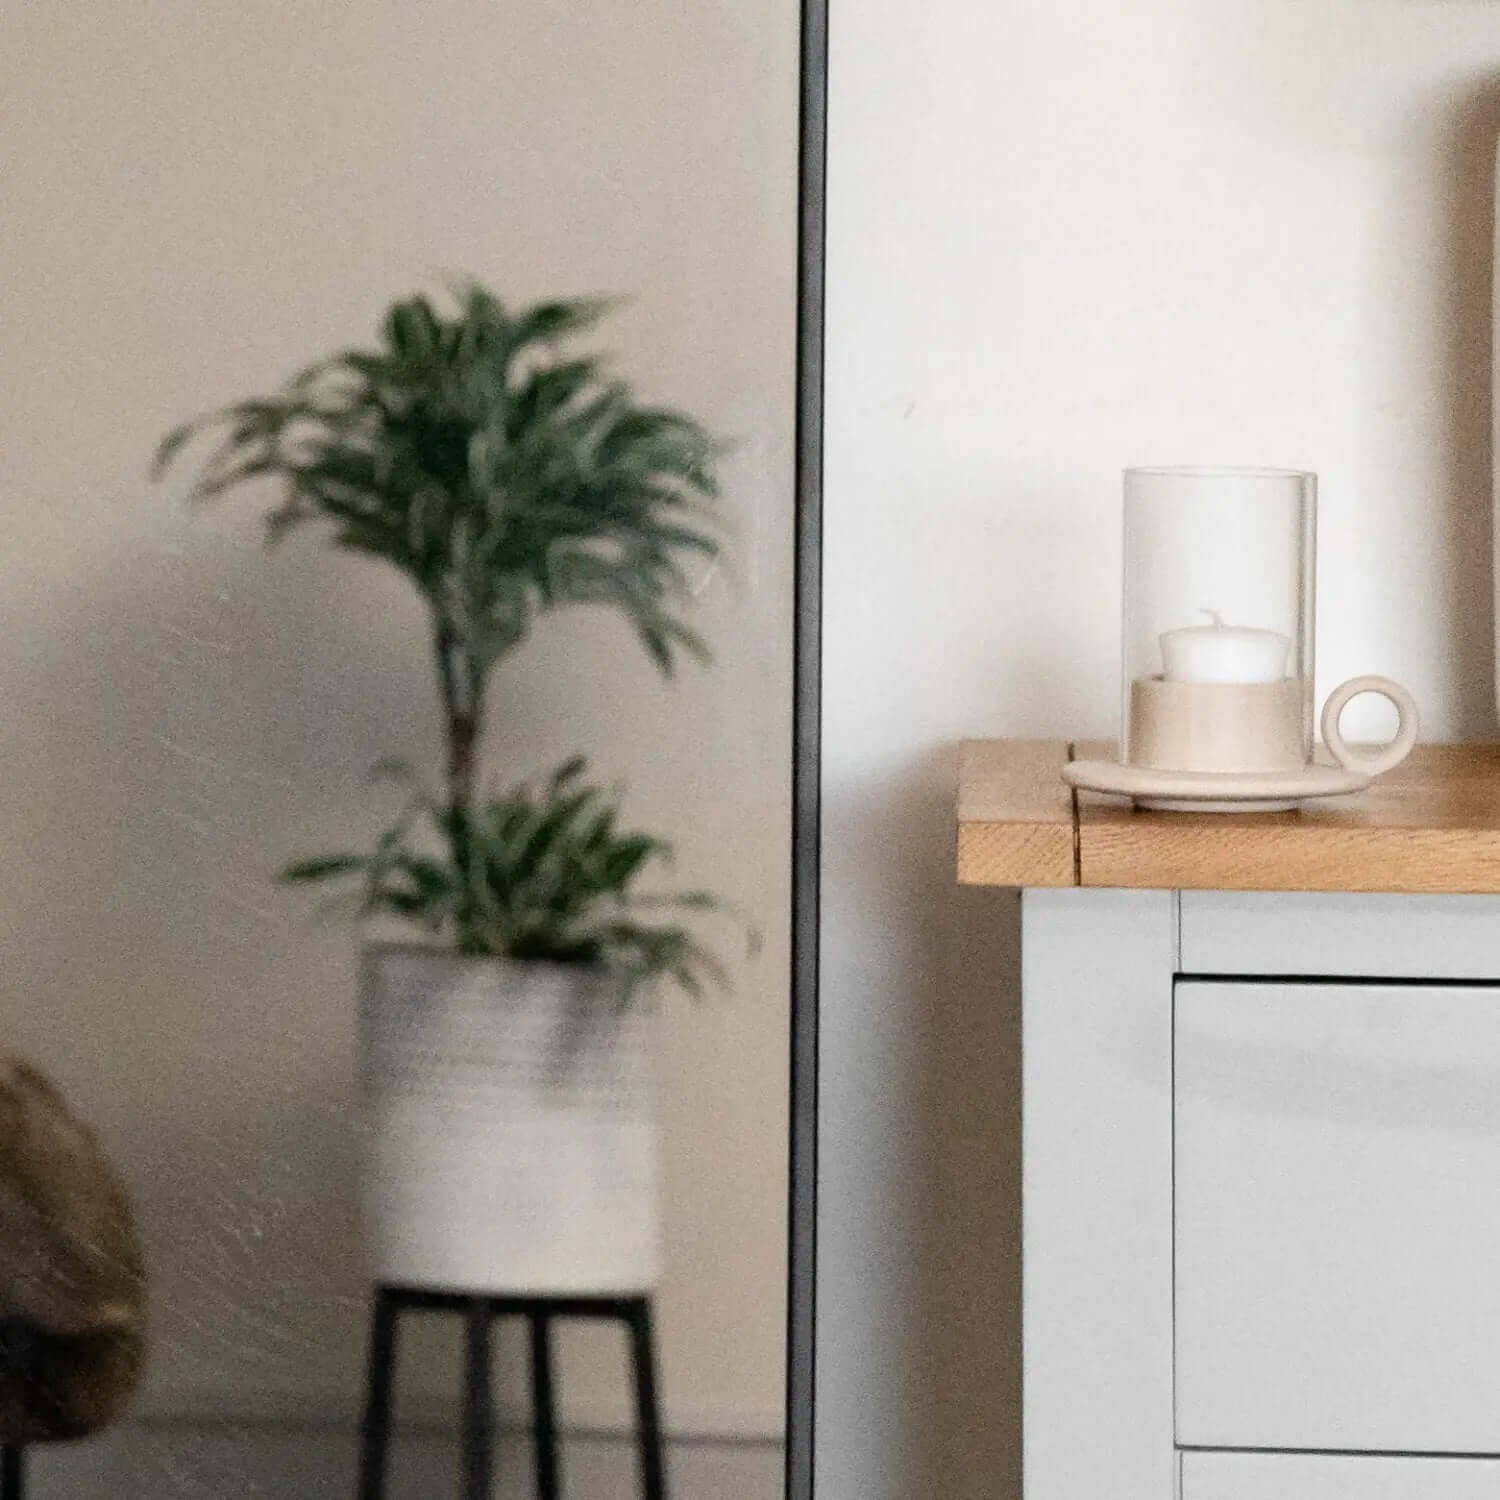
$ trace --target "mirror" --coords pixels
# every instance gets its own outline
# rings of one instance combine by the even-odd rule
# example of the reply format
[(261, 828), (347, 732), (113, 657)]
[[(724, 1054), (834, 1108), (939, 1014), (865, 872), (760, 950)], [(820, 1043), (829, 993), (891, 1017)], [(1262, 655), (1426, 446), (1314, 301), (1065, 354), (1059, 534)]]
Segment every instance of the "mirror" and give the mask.
[[(0, 435), (3, 833), (4, 1051), (38, 1068), (64, 1101), (0, 1075), (14, 1134), (38, 1158), (7, 1201), (45, 1245), (97, 1245), (88, 1182), (57, 1179), (47, 1143), (84, 1123), (129, 1203), (145, 1270), (144, 1369), (128, 1403), (88, 1437), (24, 1449), (27, 1493), (76, 1497), (322, 1495), (528, 1494), (554, 1458), (568, 1500), (653, 1492), (641, 1405), (654, 1408), (670, 1493), (754, 1500), (784, 1493), (798, 33), (795, 8), (715, 18), (636, 0), (531, 12), (464, 1), (429, 16), (394, 7), (253, 11), (215, 1), (150, 17), (54, 0), (13, 16), (0, 71), (7, 153), (0, 246), (7, 276)], [(658, 529), (614, 525), (534, 544), (530, 563), (479, 566), (452, 507), (489, 505), (491, 558), (509, 557), (504, 504), (546, 511), (569, 483), (598, 514), (630, 492)], [(725, 966), (697, 1000), (667, 976), (658, 998), (559, 980), (490, 1008), (497, 973), (532, 962), (679, 969), (678, 923)], [(216, 497), (192, 499), (227, 428), (198, 436), (153, 484), (146, 474), (158, 438), (181, 421), (233, 402), (312, 402), (242, 436), (239, 456), (268, 470)], [(586, 355), (607, 360), (569, 410), (620, 378), (634, 393), (617, 426), (541, 431), (539, 373)], [(14, 1299), (0, 1320), (0, 1361), (24, 1387), (38, 1327), (55, 1340), (138, 1326), (101, 1290), (79, 1332)], [(515, 350), (506, 382), (480, 390), (527, 308), (595, 292), (626, 299), (596, 322)], [(614, 892), (713, 892), (718, 908), (636, 909), (634, 934), (619, 929)], [(288, 863), (348, 852), (350, 881), (277, 886)], [(454, 842), (453, 756), (472, 755), (472, 833)], [(683, 411), (724, 447), (699, 454), (697, 428), (642, 429), (639, 410)], [(604, 905), (528, 928), (508, 903), (551, 911), (586, 893)], [(296, 393), (288, 378), (347, 349), (362, 356)], [(266, 549), (266, 523), (289, 498), (309, 516)], [(709, 518), (649, 501), (653, 485), (705, 502)], [(474, 321), (470, 282), (493, 291), (505, 316)], [(531, 437), (567, 474), (501, 452)], [(598, 788), (551, 832), (545, 814)], [(352, 919), (373, 878), (381, 910)], [(555, 1431), (532, 1415), (550, 1385)], [(598, 483), (600, 442), (621, 461)]]

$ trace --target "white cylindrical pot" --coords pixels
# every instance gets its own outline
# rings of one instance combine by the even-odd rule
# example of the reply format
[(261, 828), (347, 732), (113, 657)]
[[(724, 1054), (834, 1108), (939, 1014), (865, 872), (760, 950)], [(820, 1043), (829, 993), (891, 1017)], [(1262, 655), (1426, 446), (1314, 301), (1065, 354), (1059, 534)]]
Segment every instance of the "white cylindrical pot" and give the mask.
[(360, 1067), (366, 1126), (364, 1203), (372, 1272), (384, 1283), (504, 1293), (567, 1294), (644, 1292), (655, 1287), (660, 1277), (654, 1010), (644, 989), (631, 1000), (619, 975), (601, 967), (467, 957), (435, 947), (378, 943), (363, 950), (360, 980)]

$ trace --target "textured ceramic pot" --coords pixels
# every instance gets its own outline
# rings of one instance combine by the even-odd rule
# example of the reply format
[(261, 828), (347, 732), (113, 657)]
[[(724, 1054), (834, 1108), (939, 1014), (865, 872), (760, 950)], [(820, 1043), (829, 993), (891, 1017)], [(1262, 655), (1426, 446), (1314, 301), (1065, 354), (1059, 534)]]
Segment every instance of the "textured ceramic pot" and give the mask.
[(363, 1189), (371, 1269), (385, 1283), (467, 1290), (544, 1294), (641, 1292), (656, 1286), (660, 1273), (657, 1131), (654, 1080), (656, 1018), (644, 992), (629, 1000), (619, 976), (601, 967), (473, 958), (419, 945), (376, 944), (362, 953), (360, 992), (360, 1072), (367, 1130)]

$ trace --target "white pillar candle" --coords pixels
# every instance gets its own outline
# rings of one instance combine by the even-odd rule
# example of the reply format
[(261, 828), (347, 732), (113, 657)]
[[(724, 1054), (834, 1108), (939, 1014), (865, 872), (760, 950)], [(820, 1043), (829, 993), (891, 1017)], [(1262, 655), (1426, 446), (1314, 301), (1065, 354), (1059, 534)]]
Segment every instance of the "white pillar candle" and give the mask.
[(1205, 610), (1212, 624), (1165, 631), (1159, 638), (1166, 680), (1180, 682), (1253, 684), (1283, 680), (1290, 643), (1288, 637), (1273, 631), (1227, 625), (1215, 610)]

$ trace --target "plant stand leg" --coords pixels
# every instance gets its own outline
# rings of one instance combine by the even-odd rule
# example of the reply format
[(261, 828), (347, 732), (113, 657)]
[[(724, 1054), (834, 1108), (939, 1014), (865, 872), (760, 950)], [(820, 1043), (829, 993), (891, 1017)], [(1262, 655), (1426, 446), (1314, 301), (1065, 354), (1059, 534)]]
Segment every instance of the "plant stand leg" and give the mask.
[(394, 1370), (396, 1321), (399, 1310), (398, 1295), (382, 1286), (377, 1288), (374, 1305), (366, 1403), (362, 1427), (358, 1485), (358, 1500), (383, 1500), (389, 1437), (389, 1423)]
[(538, 1305), (529, 1313), (536, 1483), (538, 1500), (560, 1500), (560, 1474), (557, 1444), (555, 1397), (550, 1341), (550, 1313)]
[(24, 1489), (24, 1449), (18, 1445), (6, 1444), (0, 1447), (0, 1500), (22, 1500)]
[(629, 1299), (625, 1306), (625, 1315), (630, 1330), (637, 1416), (641, 1486), (643, 1500), (665, 1500), (666, 1490), (657, 1390), (651, 1306), (649, 1298)]
[(466, 1500), (490, 1500), (492, 1477), (492, 1433), (493, 1417), (491, 1393), (489, 1336), (491, 1309), (483, 1297), (470, 1298), (466, 1312), (466, 1347), (462, 1450), (463, 1494)]

